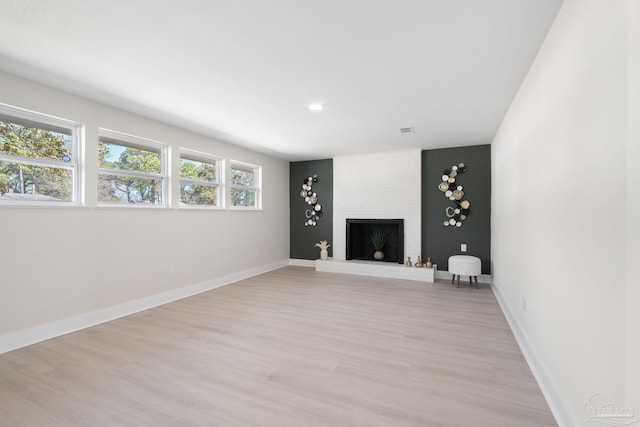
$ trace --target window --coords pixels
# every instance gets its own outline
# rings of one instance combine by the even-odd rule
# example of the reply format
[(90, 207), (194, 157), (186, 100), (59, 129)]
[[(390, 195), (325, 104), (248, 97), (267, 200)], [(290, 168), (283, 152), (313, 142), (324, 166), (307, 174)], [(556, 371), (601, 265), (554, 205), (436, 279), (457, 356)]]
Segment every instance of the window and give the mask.
[(127, 205), (166, 206), (167, 194), (167, 145), (132, 136), (100, 129), (99, 134), (98, 204)]
[(239, 162), (231, 160), (231, 179), (230, 186), (231, 206), (239, 208), (260, 208), (261, 198), (260, 190), (261, 182), (261, 167)]
[(221, 207), (220, 171), (224, 170), (222, 166), (222, 159), (209, 155), (185, 149), (181, 149), (180, 158), (180, 207), (197, 206)]
[(79, 181), (80, 124), (74, 122), (0, 104), (0, 203), (7, 203), (49, 205), (68, 205), (78, 203), (80, 194)]

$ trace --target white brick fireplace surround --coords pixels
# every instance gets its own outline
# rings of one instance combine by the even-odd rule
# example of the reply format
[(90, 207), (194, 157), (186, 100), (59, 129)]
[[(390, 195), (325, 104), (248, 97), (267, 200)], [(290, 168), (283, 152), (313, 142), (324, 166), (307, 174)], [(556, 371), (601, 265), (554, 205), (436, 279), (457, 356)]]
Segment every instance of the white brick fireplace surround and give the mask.
[(346, 250), (346, 218), (395, 219), (404, 219), (404, 255), (411, 257), (412, 261), (416, 261), (421, 249), (421, 150), (407, 150), (334, 157), (333, 163), (334, 172), (333, 217), (333, 258), (337, 260), (345, 260)]
[[(411, 268), (395, 263), (383, 263), (371, 261), (346, 261), (346, 218), (377, 219), (404, 219), (404, 252), (405, 260), (409, 255), (414, 263), (421, 250), (421, 150), (406, 150), (337, 157), (333, 159), (334, 188), (333, 235), (333, 258), (327, 261), (318, 260), (304, 265), (313, 266), (319, 271), (394, 278), (432, 282), (434, 278), (451, 279), (449, 272)], [(489, 284), (490, 275), (480, 275), (477, 281)]]

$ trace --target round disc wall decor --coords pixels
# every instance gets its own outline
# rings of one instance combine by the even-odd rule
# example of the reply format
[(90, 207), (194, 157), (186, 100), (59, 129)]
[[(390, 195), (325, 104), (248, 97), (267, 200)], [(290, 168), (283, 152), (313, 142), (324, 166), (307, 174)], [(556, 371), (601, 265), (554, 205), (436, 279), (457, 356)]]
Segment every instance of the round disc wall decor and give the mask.
[(471, 212), (469, 208), (471, 204), (467, 199), (463, 200), (465, 193), (462, 186), (459, 181), (461, 177), (467, 170), (465, 163), (458, 163), (457, 165), (453, 165), (449, 168), (444, 170), (442, 177), (442, 182), (438, 185), (438, 189), (443, 193), (443, 196), (455, 204), (445, 208), (445, 214), (447, 218), (443, 222), (443, 226), (453, 228), (457, 228), (462, 227), (464, 220), (468, 217)]
[(304, 180), (300, 194), (300, 195), (311, 208), (305, 211), (305, 219), (304, 226), (316, 226), (317, 222), (322, 215), (322, 208), (319, 202), (317, 193), (313, 192), (313, 186), (318, 180), (318, 175), (313, 175)]

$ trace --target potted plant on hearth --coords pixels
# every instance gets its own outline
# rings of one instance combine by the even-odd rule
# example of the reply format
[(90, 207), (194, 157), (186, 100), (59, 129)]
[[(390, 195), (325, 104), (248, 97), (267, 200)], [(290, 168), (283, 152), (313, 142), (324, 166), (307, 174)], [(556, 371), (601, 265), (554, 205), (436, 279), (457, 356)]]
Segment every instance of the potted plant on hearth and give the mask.
[(315, 246), (320, 248), (321, 250), (320, 254), (321, 258), (321, 260), (325, 260), (328, 259), (328, 249), (331, 245), (327, 243), (326, 239), (323, 241), (319, 241), (321, 242), (315, 244)]
[(374, 255), (374, 259), (379, 260), (384, 259), (384, 252), (382, 251), (387, 241), (388, 236), (385, 230), (381, 227), (377, 227), (374, 231), (371, 236), (371, 240), (375, 250)]

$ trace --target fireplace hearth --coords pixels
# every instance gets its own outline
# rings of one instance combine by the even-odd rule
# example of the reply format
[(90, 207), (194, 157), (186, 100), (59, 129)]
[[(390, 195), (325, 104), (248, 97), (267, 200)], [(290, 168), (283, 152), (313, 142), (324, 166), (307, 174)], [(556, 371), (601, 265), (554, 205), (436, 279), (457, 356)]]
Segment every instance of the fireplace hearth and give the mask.
[(346, 223), (346, 260), (375, 260), (373, 256), (375, 249), (371, 240), (371, 236), (377, 228), (381, 228), (387, 234), (388, 238), (383, 250), (385, 255), (382, 261), (389, 262), (394, 262), (402, 264), (404, 261), (404, 228), (403, 219), (355, 219), (347, 218)]

